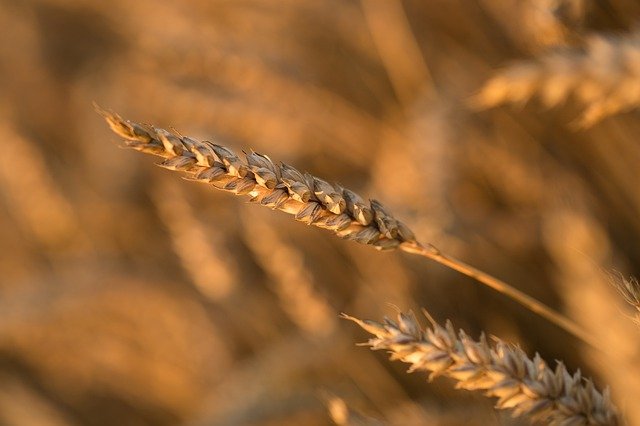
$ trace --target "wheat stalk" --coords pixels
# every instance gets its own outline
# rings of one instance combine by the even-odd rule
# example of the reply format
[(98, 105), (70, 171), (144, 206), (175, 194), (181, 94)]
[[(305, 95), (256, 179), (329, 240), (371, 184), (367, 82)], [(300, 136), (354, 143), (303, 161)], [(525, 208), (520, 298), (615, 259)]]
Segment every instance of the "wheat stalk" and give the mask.
[(588, 38), (585, 46), (581, 49), (573, 48), (558, 49), (530, 60), (517, 62), (497, 74), (484, 84), (480, 91), (472, 100), (472, 104), (482, 109), (508, 103), (523, 103), (537, 95), (546, 107), (556, 106), (571, 96), (575, 97), (585, 108), (576, 124), (583, 127), (591, 126), (604, 117), (637, 107), (640, 103), (640, 30), (624, 36), (612, 36), (594, 35)]
[(96, 105), (96, 109), (105, 119), (114, 132), (125, 139), (126, 146), (142, 152), (159, 156), (165, 159), (159, 165), (165, 168), (184, 172), (188, 175), (188, 179), (211, 184), (215, 187), (239, 195), (248, 195), (251, 201), (293, 215), (298, 221), (332, 231), (336, 236), (383, 249), (399, 248), (403, 251), (428, 258), (468, 276), (511, 298), (532, 311), (537, 313), (585, 342), (597, 347), (591, 336), (570, 320), (542, 303), (502, 281), (442, 252), (430, 244), (425, 246), (419, 243), (410, 229), (394, 217), (376, 200), (367, 201), (352, 191), (329, 183), (307, 173), (301, 173), (293, 167), (284, 163), (276, 164), (267, 156), (254, 152), (246, 153), (246, 161), (242, 160), (229, 148), (207, 141), (200, 141), (151, 126), (122, 119), (119, 115), (103, 110)]
[(487, 396), (498, 398), (496, 409), (511, 409), (514, 416), (525, 416), (534, 421), (543, 421), (558, 425), (618, 425), (617, 412), (610, 400), (609, 391), (599, 392), (590, 380), (582, 377), (579, 371), (571, 376), (560, 361), (553, 370), (537, 353), (532, 360), (518, 347), (494, 338), (494, 343), (490, 345), (483, 334), (478, 341), (472, 339), (461, 329), (457, 334), (449, 320), (443, 328), (430, 318), (432, 325), (423, 331), (412, 312), (399, 314), (397, 322), (387, 318), (381, 323), (369, 320), (361, 320), (342, 313), (343, 318), (353, 321), (368, 332), (374, 335), (366, 344), (374, 350), (389, 350), (392, 360), (399, 360), (411, 364), (409, 371), (430, 371), (429, 380), (442, 374), (457, 381), (456, 388), (471, 390), (483, 390)]

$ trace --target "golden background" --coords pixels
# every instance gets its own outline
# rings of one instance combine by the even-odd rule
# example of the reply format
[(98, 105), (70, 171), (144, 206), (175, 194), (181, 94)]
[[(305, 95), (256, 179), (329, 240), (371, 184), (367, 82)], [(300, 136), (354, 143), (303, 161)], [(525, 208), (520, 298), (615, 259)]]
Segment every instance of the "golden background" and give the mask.
[[(580, 49), (589, 34), (629, 33), (640, 16), (640, 5), (635, 1), (395, 0), (197, 0), (181, 1), (1, 0), (0, 5), (0, 401), (0, 425), (331, 425), (326, 403), (335, 395), (356, 411), (398, 425), (525, 424), (493, 410), (492, 401), (478, 394), (456, 390), (447, 378), (428, 383), (423, 374), (405, 375), (406, 366), (353, 344), (366, 340), (366, 334), (337, 316), (342, 312), (376, 320), (399, 309), (427, 308), (438, 321), (449, 318), (476, 337), (482, 331), (519, 344), (531, 355), (537, 350), (549, 363), (562, 358), (572, 372), (579, 368), (601, 388), (608, 387), (631, 423), (640, 425), (640, 350), (638, 329), (610, 283), (610, 274), (640, 275), (640, 123), (637, 112), (625, 112), (580, 129), (573, 124), (584, 108), (570, 99), (551, 109), (536, 101), (479, 110), (472, 99), (495, 73), (517, 60), (531, 60), (556, 47)], [(603, 351), (592, 349), (503, 296), (437, 264), (398, 252), (379, 252), (298, 223), (285, 215), (247, 204), (246, 200), (180, 179), (178, 174), (155, 168), (153, 159), (118, 148), (119, 142), (92, 107), (93, 101), (130, 119), (175, 129), (195, 137), (214, 140), (238, 150), (255, 150), (384, 202), (418, 237), (510, 283), (571, 317), (601, 342)]]

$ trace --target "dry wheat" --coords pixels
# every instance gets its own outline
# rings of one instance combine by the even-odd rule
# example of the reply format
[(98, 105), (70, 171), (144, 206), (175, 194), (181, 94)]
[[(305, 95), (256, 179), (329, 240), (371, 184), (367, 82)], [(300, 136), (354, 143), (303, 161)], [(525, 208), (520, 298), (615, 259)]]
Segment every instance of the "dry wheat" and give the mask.
[(601, 393), (596, 389), (591, 381), (582, 377), (579, 371), (571, 376), (560, 361), (554, 370), (537, 354), (532, 360), (519, 348), (495, 338), (495, 344), (490, 345), (484, 335), (476, 342), (461, 330), (457, 334), (449, 320), (444, 327), (432, 321), (432, 326), (423, 330), (412, 313), (404, 314), (400, 313), (396, 322), (387, 318), (381, 323), (369, 320), (362, 320), (343, 314), (343, 318), (353, 321), (375, 336), (365, 344), (376, 350), (390, 350), (392, 360), (399, 360), (411, 364), (409, 371), (429, 371), (431, 379), (441, 374), (457, 381), (457, 388), (469, 390), (483, 390), (487, 396), (499, 398), (495, 407), (502, 409), (511, 409), (514, 416), (525, 416), (534, 421), (543, 421), (559, 425), (618, 425), (616, 409), (611, 402), (608, 389)]
[(159, 128), (122, 119), (119, 115), (103, 110), (96, 105), (96, 109), (105, 119), (114, 132), (124, 138), (126, 147), (165, 158), (159, 165), (167, 169), (185, 172), (190, 180), (211, 184), (215, 187), (239, 195), (251, 196), (250, 201), (294, 215), (296, 220), (331, 231), (337, 236), (381, 249), (399, 248), (406, 252), (425, 257), (464, 274), (505, 295), (593, 346), (598, 346), (588, 333), (564, 316), (505, 282), (442, 252), (431, 244), (425, 246), (419, 243), (410, 229), (394, 217), (376, 199), (365, 202), (363, 198), (352, 191), (330, 183), (307, 173), (303, 173), (284, 163), (276, 164), (267, 156), (255, 152), (245, 153), (245, 160), (240, 159), (231, 149), (208, 141), (200, 141)]
[(530, 60), (518, 62), (508, 67), (486, 82), (477, 96), (471, 101), (476, 107), (485, 108), (508, 103), (524, 103), (536, 95), (546, 107), (555, 107), (572, 96), (585, 108), (577, 124), (583, 127), (591, 126), (604, 117), (637, 107), (640, 103), (640, 30), (624, 36), (610, 36), (596, 35), (589, 37), (583, 49), (566, 48), (555, 50)]
[(409, 228), (395, 218), (376, 200), (366, 202), (354, 192), (300, 171), (284, 163), (276, 164), (268, 157), (253, 151), (245, 154), (246, 160), (242, 160), (229, 148), (207, 141), (200, 141), (157, 128), (124, 120), (116, 114), (101, 111), (113, 131), (125, 139), (127, 146), (136, 150), (166, 158), (159, 166), (188, 173), (190, 179), (211, 184), (217, 188), (239, 195), (251, 196), (250, 201), (294, 215), (296, 220), (334, 232), (339, 237), (383, 249), (394, 248), (404, 242), (416, 242), (415, 237)]
[(622, 276), (612, 276), (611, 281), (616, 289), (630, 306), (637, 311), (635, 321), (640, 325), (640, 284), (636, 278), (632, 277), (627, 279)]

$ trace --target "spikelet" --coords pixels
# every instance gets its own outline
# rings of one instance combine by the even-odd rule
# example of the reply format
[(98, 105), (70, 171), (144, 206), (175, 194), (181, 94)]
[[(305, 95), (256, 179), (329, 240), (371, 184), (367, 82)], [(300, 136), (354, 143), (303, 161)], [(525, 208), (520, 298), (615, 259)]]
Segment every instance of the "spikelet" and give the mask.
[(554, 425), (618, 425), (616, 409), (611, 403), (608, 390), (602, 393), (596, 390), (592, 382), (583, 378), (579, 372), (571, 375), (562, 363), (558, 363), (555, 369), (550, 368), (538, 354), (532, 360), (519, 348), (495, 338), (495, 344), (490, 344), (483, 335), (477, 342), (461, 331), (456, 333), (450, 321), (443, 327), (434, 322), (430, 328), (422, 329), (412, 312), (399, 314), (397, 322), (386, 317), (382, 323), (369, 320), (362, 320), (343, 314), (343, 318), (353, 321), (374, 336), (366, 344), (374, 350), (388, 350), (392, 360), (399, 360), (411, 364), (409, 371), (429, 371), (431, 380), (440, 375), (447, 376), (457, 381), (456, 387), (460, 389), (484, 391), (487, 396), (497, 398), (496, 409), (511, 409), (514, 416), (525, 416), (534, 421), (539, 421)]

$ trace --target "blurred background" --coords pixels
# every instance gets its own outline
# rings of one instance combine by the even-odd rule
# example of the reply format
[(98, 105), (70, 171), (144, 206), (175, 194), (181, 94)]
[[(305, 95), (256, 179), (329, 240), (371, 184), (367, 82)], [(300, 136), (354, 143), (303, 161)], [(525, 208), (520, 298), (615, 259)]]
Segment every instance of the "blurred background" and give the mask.
[[(610, 385), (615, 400), (632, 424), (640, 424), (640, 350), (638, 329), (609, 282), (609, 274), (640, 275), (639, 115), (633, 110), (607, 118), (584, 130), (571, 125), (582, 109), (572, 99), (550, 110), (535, 101), (478, 111), (469, 101), (495, 73), (517, 60), (528, 60), (557, 47), (579, 49), (588, 33), (629, 33), (640, 16), (640, 4), (633, 0), (403, 0), (192, 0), (184, 1), (0, 0), (0, 139), (5, 147), (0, 157), (0, 425), (332, 425), (326, 405), (335, 396), (356, 412), (397, 425), (523, 424), (493, 410), (493, 402), (479, 394), (455, 390), (452, 381), (405, 374), (406, 366), (388, 361), (385, 354), (354, 346), (368, 335), (337, 316), (341, 312), (375, 320), (402, 310), (426, 307), (439, 322), (449, 318), (476, 337), (481, 331), (521, 345), (530, 355), (537, 351), (550, 363), (558, 359), (594, 378), (599, 389)], [(504, 280), (570, 316), (601, 342), (604, 350), (594, 350), (501, 295), (439, 265), (398, 252), (381, 252), (352, 243), (206, 186), (183, 181), (178, 174), (155, 167), (152, 158), (118, 148), (119, 142), (92, 108), (92, 100), (133, 120), (174, 128), (190, 136), (215, 140), (239, 151), (250, 148), (381, 201), (416, 232), (417, 237)]]

